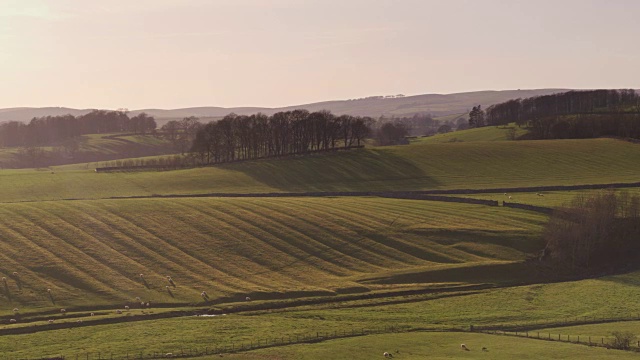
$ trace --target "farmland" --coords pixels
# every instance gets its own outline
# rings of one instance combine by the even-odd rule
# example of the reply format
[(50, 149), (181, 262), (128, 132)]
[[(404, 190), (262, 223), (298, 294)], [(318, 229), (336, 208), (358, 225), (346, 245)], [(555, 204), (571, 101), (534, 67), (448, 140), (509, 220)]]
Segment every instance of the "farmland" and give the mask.
[[(421, 139), (407, 146), (379, 147), (326, 154), (225, 164), (212, 167), (162, 172), (94, 173), (87, 164), (49, 168), (0, 171), (0, 275), (7, 279), (0, 293), (0, 348), (12, 357), (77, 356), (113, 354), (115, 358), (141, 352), (146, 356), (192, 348), (254, 342), (276, 336), (291, 338), (358, 329), (386, 329), (390, 324), (405, 330), (430, 330), (329, 339), (317, 344), (280, 345), (226, 356), (232, 358), (324, 358), (328, 352), (343, 352), (347, 358), (369, 358), (396, 347), (403, 358), (440, 357), (540, 358), (552, 353), (555, 357), (620, 358), (633, 355), (582, 346), (468, 332), (469, 325), (556, 327), (554, 319), (590, 316), (634, 316), (640, 276), (637, 272), (587, 279), (558, 278), (526, 261), (539, 255), (547, 216), (536, 212), (480, 205), (363, 196), (285, 197), (160, 197), (156, 195), (189, 195), (219, 193), (248, 195), (276, 192), (428, 190), (620, 183), (638, 181), (640, 149), (636, 144), (610, 139), (539, 141), (503, 141), (504, 129), (460, 131), (461, 143)], [(511, 201), (553, 207), (594, 190), (509, 193)], [(506, 201), (504, 193), (470, 194), (452, 196)], [(575, 328), (575, 334), (604, 333), (596, 328)], [(221, 315), (214, 317), (183, 316), (197, 312)], [(460, 352), (461, 341), (473, 348), (471, 352)], [(626, 328), (609, 323), (607, 331)], [(124, 341), (143, 334), (139, 342)], [(486, 354), (478, 350), (484, 345), (490, 349)], [(22, 328), (27, 334), (9, 334)], [(132, 308), (116, 315), (126, 305)], [(152, 305), (140, 307), (138, 300)], [(79, 318), (85, 325), (74, 326)]]

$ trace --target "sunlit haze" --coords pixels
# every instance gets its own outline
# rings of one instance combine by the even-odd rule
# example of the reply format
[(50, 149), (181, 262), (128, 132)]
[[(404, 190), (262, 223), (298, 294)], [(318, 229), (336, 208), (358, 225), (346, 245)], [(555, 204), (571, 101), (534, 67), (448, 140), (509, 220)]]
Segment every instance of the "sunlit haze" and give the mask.
[(195, 106), (263, 106), (272, 107), (374, 95), (444, 93), (493, 89), (546, 88), (640, 88), (640, 49), (638, 45), (640, 2), (633, 0), (556, 0), (538, 1), (488, 0), (484, 1), (372, 0), (307, 1), (287, 0), (119, 0), (97, 1), (56, 0), (0, 0), (0, 108), (23, 106), (65, 106), (79, 108), (175, 108)]

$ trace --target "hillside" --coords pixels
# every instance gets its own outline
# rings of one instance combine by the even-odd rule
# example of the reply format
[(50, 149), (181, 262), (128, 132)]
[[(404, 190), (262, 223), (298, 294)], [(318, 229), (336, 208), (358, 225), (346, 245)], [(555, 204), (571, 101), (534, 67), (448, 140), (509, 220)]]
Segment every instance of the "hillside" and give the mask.
[(30, 154), (23, 148), (12, 147), (0, 148), (0, 168), (31, 168), (46, 167), (52, 164), (73, 164), (84, 163), (78, 168), (88, 168), (87, 162), (105, 161), (124, 158), (171, 154), (176, 151), (167, 140), (151, 135), (121, 134), (92, 134), (80, 136), (74, 139), (77, 148), (69, 151), (64, 145), (37, 147), (42, 153)]
[[(5, 204), (0, 206), (0, 274), (9, 279), (0, 293), (0, 313), (5, 312), (10, 302), (25, 307), (84, 306), (127, 302), (137, 296), (153, 303), (196, 303), (202, 301), (199, 293), (205, 289), (212, 299), (246, 293), (258, 299), (274, 297), (275, 293), (313, 294), (386, 289), (396, 278), (398, 287), (411, 286), (406, 280), (406, 272), (421, 272), (410, 282), (427, 283), (483, 282), (481, 278), (464, 280), (464, 276), (443, 274), (444, 266), (473, 266), (521, 260), (539, 248), (538, 237), (544, 215), (483, 206), (369, 198), (340, 199), (151, 199), (84, 201)], [(171, 276), (176, 286), (169, 286), (166, 276)], [(438, 269), (432, 277), (428, 269)], [(396, 274), (397, 270), (404, 270), (403, 277)]]
[(591, 139), (587, 140), (463, 142), (437, 144), (421, 143), (404, 146), (365, 149), (295, 158), (274, 159), (222, 165), (213, 167), (164, 172), (112, 173), (96, 173), (91, 170), (67, 170), (63, 167), (56, 168), (55, 175), (48, 171), (18, 170), (0, 172), (0, 180), (4, 185), (0, 190), (0, 199), (5, 202), (78, 198), (86, 199), (127, 196), (163, 194), (198, 194), (215, 192), (238, 193), (326, 191), (418, 190), (437, 189), (478, 189), (527, 186), (587, 184), (622, 182), (637, 182), (640, 177), (640, 148), (637, 144), (613, 139)]
[[(395, 98), (347, 100), (328, 101), (275, 108), (257, 107), (235, 107), (231, 108), (215, 107), (198, 107), (168, 110), (158, 109), (140, 109), (131, 111), (132, 116), (144, 112), (158, 119), (160, 125), (167, 119), (178, 119), (190, 116), (195, 116), (201, 118), (218, 118), (234, 112), (239, 115), (247, 115), (261, 112), (270, 115), (276, 112), (297, 109), (306, 109), (310, 111), (329, 110), (336, 114), (346, 114), (377, 117), (382, 115), (389, 116), (410, 116), (416, 113), (428, 113), (438, 116), (465, 113), (473, 106), (480, 104), (484, 107), (512, 99), (542, 95), (565, 91), (561, 89), (537, 89), (531, 90), (484, 91), (450, 94), (430, 94), (410, 96)], [(63, 115), (67, 114), (82, 115), (91, 111), (65, 108), (10, 108), (0, 110), (0, 122), (13, 120), (26, 122), (35, 117), (50, 115)]]

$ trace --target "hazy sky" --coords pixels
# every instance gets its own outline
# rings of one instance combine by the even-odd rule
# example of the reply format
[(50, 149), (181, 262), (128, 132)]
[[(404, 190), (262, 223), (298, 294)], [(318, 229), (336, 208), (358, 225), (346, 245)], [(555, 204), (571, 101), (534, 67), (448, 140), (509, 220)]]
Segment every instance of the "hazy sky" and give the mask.
[(444, 93), (492, 89), (545, 88), (640, 88), (640, 1), (631, 0), (298, 0), (0, 0), (0, 107), (33, 106), (65, 106), (81, 108), (172, 108), (196, 106), (279, 106), (374, 95)]

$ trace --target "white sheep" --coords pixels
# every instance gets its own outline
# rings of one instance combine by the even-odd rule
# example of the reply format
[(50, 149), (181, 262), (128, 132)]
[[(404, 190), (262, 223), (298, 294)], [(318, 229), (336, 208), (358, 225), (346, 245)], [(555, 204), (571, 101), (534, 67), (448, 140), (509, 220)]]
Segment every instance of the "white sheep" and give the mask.
[(165, 357), (171, 357), (174, 355), (171, 353), (167, 353), (166, 352)]
[(19, 309), (18, 308), (14, 308), (13, 311), (15, 313), (19, 312)]
[(140, 301), (141, 301), (140, 297), (136, 297), (135, 300), (139, 302)]
[(60, 309), (60, 312), (63, 314), (67, 313), (66, 312), (66, 310), (64, 309)]
[(92, 312), (91, 314), (90, 312), (90, 316), (94, 316), (96, 315)]
[(13, 274), (12, 272), (13, 276), (18, 276), (19, 275), (18, 272), (13, 272)]
[(130, 307), (129, 309), (129, 306), (125, 306), (125, 310), (128, 311), (129, 311)]
[(508, 196), (508, 199), (512, 199), (512, 196)]
[(52, 319), (48, 320), (49, 325), (50, 324), (53, 324), (55, 322), (53, 321), (55, 320)]
[(146, 305), (146, 307), (150, 307), (150, 302), (147, 302)]
[(122, 314), (122, 311), (118, 309), (117, 311), (116, 309), (116, 314)]
[(392, 354), (388, 352), (384, 352), (383, 355), (385, 358), (390, 358), (394, 356)]
[(17, 322), (17, 320), (15, 319), (10, 319), (10, 321), (8, 322), (12, 323), (12, 324)]
[(5, 282), (7, 282), (7, 278), (6, 277), (2, 277), (2, 281)]
[(248, 295), (245, 299), (246, 301), (250, 301), (251, 299)]
[(49, 287), (47, 290), (48, 293), (51, 293), (51, 289)]
[(504, 195), (505, 196), (509, 195), (505, 192)]
[(468, 351), (470, 351), (466, 346), (465, 344), (461, 344), (460, 347), (461, 345), (461, 349)]
[(140, 273), (142, 274), (139, 274), (140, 279), (141, 278), (144, 278), (144, 274)]
[(81, 319), (77, 320), (77, 323), (83, 323), (83, 321), (84, 320)]

